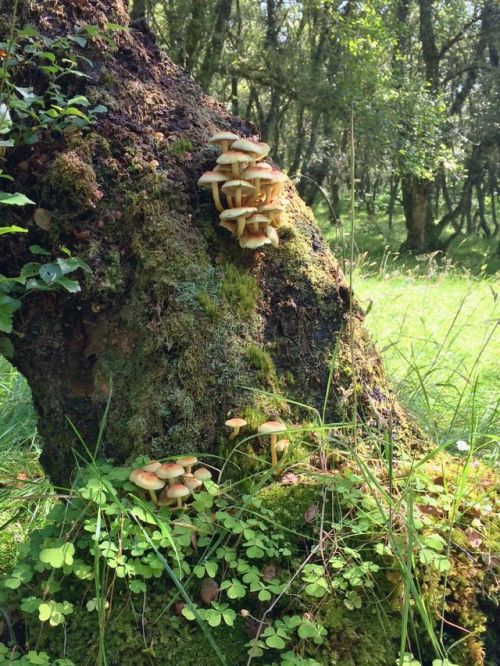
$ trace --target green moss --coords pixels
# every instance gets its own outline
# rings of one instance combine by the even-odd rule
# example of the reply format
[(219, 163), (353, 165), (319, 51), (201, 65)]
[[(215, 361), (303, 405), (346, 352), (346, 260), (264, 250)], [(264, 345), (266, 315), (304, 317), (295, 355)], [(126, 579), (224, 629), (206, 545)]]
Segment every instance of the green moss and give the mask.
[(41, 179), (42, 187), (41, 193), (43, 205), (52, 210), (68, 213), (74, 213), (81, 212), (94, 206), (101, 196), (97, 184), (96, 175), (92, 166), (84, 161), (80, 153), (75, 150), (70, 150), (60, 154), (50, 163), (46, 173)]
[(256, 372), (256, 376), (258, 380), (272, 387), (277, 385), (277, 378), (273, 360), (270, 354), (256, 344), (250, 343), (245, 350), (245, 358), (251, 366)]
[(220, 295), (230, 306), (232, 310), (241, 319), (248, 318), (254, 315), (257, 302), (259, 295), (259, 291), (256, 280), (252, 275), (243, 272), (231, 263), (224, 266), (224, 275), (220, 285)]

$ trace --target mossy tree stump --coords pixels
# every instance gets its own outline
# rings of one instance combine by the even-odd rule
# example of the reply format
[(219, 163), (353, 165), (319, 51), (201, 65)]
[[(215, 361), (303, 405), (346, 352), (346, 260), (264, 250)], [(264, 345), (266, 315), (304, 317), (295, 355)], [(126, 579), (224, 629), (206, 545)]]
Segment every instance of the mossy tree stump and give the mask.
[[(83, 50), (75, 43), (75, 50), (93, 61), (83, 66), (89, 78), (64, 77), (67, 95), (85, 94), (93, 103), (107, 105), (108, 111), (88, 130), (43, 138), (38, 144), (9, 149), (4, 169), (16, 178), (11, 189), (23, 192), (51, 214), (51, 226), (44, 230), (35, 225), (32, 207), (2, 213), (6, 219), (29, 228), (27, 235), (0, 237), (0, 273), (16, 276), (25, 262), (34, 260), (27, 247), (36, 243), (59, 257), (61, 245), (91, 264), (92, 275), (80, 275), (82, 293), (71, 295), (62, 292), (30, 293), (17, 315), (11, 340), (15, 350), (13, 361), (30, 383), (44, 446), (42, 463), (55, 482), (66, 483), (74, 461), (73, 448), (81, 448), (68, 422), (69, 418), (93, 449), (99, 422), (112, 389), (111, 407), (101, 453), (122, 461), (141, 451), (156, 457), (173, 453), (218, 450), (228, 415), (247, 415), (255, 426), (259, 418), (279, 417), (292, 423), (303, 416), (282, 402), (247, 392), (242, 385), (276, 392), (321, 408), (333, 352), (339, 352), (327, 417), (340, 419), (354, 390), (362, 416), (383, 427), (390, 423), (396, 437), (407, 437), (411, 428), (388, 390), (379, 358), (362, 329), (363, 312), (353, 303), (355, 383), (351, 369), (351, 350), (347, 339), (350, 293), (343, 275), (309, 212), (290, 183), (286, 190), (286, 216), (280, 230), (281, 247), (258, 253), (240, 249), (225, 229), (221, 229), (209, 195), (196, 186), (201, 173), (214, 165), (217, 153), (206, 141), (217, 128), (228, 128), (244, 137), (256, 134), (256, 129), (206, 97), (190, 76), (160, 53), (150, 33), (132, 30), (115, 34), (116, 49), (99, 36)], [(81, 24), (128, 24), (123, 0), (102, 0), (98, 3), (48, 0), (42, 3), (23, 4), (17, 25), (30, 22), (45, 34), (73, 34)], [(31, 72), (20, 70), (18, 85), (33, 85)]]

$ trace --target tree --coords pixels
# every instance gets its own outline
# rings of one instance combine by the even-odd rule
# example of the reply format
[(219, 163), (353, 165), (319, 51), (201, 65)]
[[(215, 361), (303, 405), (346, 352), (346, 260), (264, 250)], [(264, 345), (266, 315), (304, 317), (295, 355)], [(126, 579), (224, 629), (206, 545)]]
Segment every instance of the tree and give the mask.
[[(107, 401), (111, 404), (101, 454), (121, 461), (142, 451), (157, 456), (194, 450), (219, 452), (227, 413), (246, 415), (252, 426), (272, 415), (299, 421), (308, 414), (280, 399), (245, 389), (241, 386), (282, 394), (322, 409), (331, 361), (335, 359), (332, 391), (326, 406), (327, 419), (350, 418), (354, 395), (359, 414), (377, 424), (394, 427), (394, 437), (410, 437), (411, 427), (387, 388), (379, 358), (362, 329), (363, 314), (352, 297), (338, 265), (320, 235), (312, 217), (289, 184), (286, 195), (288, 221), (280, 229), (281, 248), (267, 253), (242, 251), (217, 223), (217, 214), (209, 198), (196, 185), (199, 175), (213, 164), (218, 153), (206, 143), (215, 128), (230, 128), (248, 137), (256, 128), (230, 115), (202, 92), (192, 79), (159, 53), (150, 33), (115, 29), (128, 21), (122, 0), (102, 0), (98, 14), (92, 5), (52, 0), (50, 34), (69, 35), (83, 76), (67, 74), (61, 93), (74, 99), (83, 94), (108, 108), (88, 130), (39, 131), (38, 142), (25, 143), (20, 133), (16, 146), (7, 152), (6, 170), (17, 177), (12, 187), (31, 196), (46, 223), (30, 207), (7, 213), (7, 219), (27, 228), (28, 234), (0, 238), (0, 273), (15, 277), (32, 258), (29, 247), (35, 244), (55, 257), (62, 247), (89, 264), (93, 272), (81, 278), (82, 293), (55, 291), (27, 292), (10, 338), (14, 348), (13, 362), (29, 380), (44, 444), (42, 463), (55, 482), (66, 482), (78, 454), (86, 454), (73, 429), (92, 448)], [(17, 24), (30, 23), (46, 31), (47, 3), (29, 8), (23, 5)], [(17, 86), (28, 86), (32, 69), (21, 66), (12, 65)], [(51, 69), (37, 84), (37, 94), (43, 99)], [(101, 27), (77, 34), (78, 26), (97, 23)]]

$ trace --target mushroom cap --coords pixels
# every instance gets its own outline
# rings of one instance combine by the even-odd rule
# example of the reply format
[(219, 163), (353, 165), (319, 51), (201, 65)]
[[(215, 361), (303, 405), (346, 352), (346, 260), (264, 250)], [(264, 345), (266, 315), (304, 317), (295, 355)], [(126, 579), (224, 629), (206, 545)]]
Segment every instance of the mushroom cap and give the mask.
[(183, 475), (185, 471), (183, 467), (176, 463), (165, 463), (158, 468), (155, 473), (160, 479), (170, 479), (179, 477)]
[(184, 478), (184, 483), (186, 486), (190, 491), (194, 491), (200, 487), (202, 486), (202, 480), (198, 479), (194, 477), (187, 477), (189, 478)]
[(213, 183), (218, 183), (230, 180), (230, 176), (225, 173), (221, 171), (207, 171), (200, 177), (198, 181), (198, 185), (202, 186), (206, 185), (210, 185)]
[(129, 481), (135, 483), (135, 480), (140, 472), (145, 471), (141, 468), (136, 468), (132, 470), (129, 475)]
[(166, 494), (168, 498), (176, 498), (174, 499), (186, 497), (190, 494), (188, 487), (182, 484), (174, 484), (168, 488)]
[(286, 451), (290, 444), (290, 440), (286, 439), (280, 439), (276, 444), (276, 449), (279, 453), (280, 452)]
[(287, 180), (287, 176), (282, 172), (278, 169), (272, 169), (271, 173), (270, 171), (270, 177), (271, 175), (270, 181), (273, 183), (285, 182)]
[(271, 242), (271, 243), (274, 247), (278, 247), (279, 245), (279, 237), (277, 232), (275, 228), (269, 224), (265, 227), (264, 232)]
[(145, 471), (154, 473), (161, 465), (162, 464), (158, 461), (155, 460), (151, 461), (145, 465), (141, 468)]
[(175, 503), (175, 499), (173, 498), (169, 498), (167, 495), (167, 491), (168, 493), (169, 486), (165, 486), (160, 494), (158, 498), (158, 506), (167, 506), (171, 505)]
[(176, 459), (176, 464), (182, 466), (183, 468), (189, 466), (196, 464), (199, 460), (194, 456), (187, 456)]
[(220, 220), (228, 220), (235, 219), (241, 217), (247, 217), (258, 210), (254, 207), (240, 207), (238, 208), (233, 208), (225, 210), (220, 214)]
[(234, 142), (231, 146), (232, 150), (244, 151), (252, 154), (261, 159), (268, 154), (270, 149), (269, 145), (262, 142), (258, 142), (254, 141), (244, 138), (240, 138)]
[(250, 168), (254, 169), (258, 169), (264, 171), (270, 171), (274, 168), (271, 165), (266, 162), (258, 162), (252, 167)]
[(250, 191), (255, 189), (254, 185), (245, 180), (229, 180), (223, 184), (221, 189), (225, 192), (230, 191), (236, 191), (237, 189), (246, 190)]
[(221, 130), (223, 131), (216, 132), (213, 136), (209, 138), (208, 142), (217, 144), (223, 141), (234, 141), (239, 139), (239, 136), (232, 132), (225, 130)]
[(276, 201), (264, 205), (259, 208), (259, 213), (268, 214), (268, 213), (281, 212), (284, 210), (284, 207)]
[(258, 427), (258, 433), (264, 435), (272, 434), (285, 431), (287, 429), (286, 425), (280, 422), (276, 421), (268, 421)]
[(267, 216), (257, 212), (248, 218), (247, 222), (250, 224), (262, 224), (266, 226), (269, 225), (269, 219)]
[(225, 421), (225, 425), (232, 428), (241, 427), (247, 425), (247, 421), (239, 417), (235, 417)]
[(237, 163), (249, 162), (251, 160), (250, 156), (246, 153), (239, 151), (234, 151), (230, 150), (220, 155), (217, 159), (217, 163), (223, 165)]
[(157, 490), (161, 489), (165, 485), (165, 481), (157, 477), (154, 473), (145, 471), (141, 469), (135, 477), (133, 482), (139, 487), (149, 490)]
[(240, 247), (245, 248), (252, 249), (256, 249), (264, 245), (271, 244), (271, 240), (267, 236), (266, 234), (260, 231), (256, 232), (250, 232), (246, 227), (243, 234), (239, 240)]
[(253, 180), (259, 179), (264, 181), (267, 180), (272, 180), (271, 171), (257, 166), (248, 167), (248, 168), (244, 170), (243, 175), (246, 179)]
[(210, 471), (207, 469), (202, 467), (196, 470), (195, 469), (194, 476), (195, 478), (201, 481), (205, 481), (211, 479), (212, 475)]

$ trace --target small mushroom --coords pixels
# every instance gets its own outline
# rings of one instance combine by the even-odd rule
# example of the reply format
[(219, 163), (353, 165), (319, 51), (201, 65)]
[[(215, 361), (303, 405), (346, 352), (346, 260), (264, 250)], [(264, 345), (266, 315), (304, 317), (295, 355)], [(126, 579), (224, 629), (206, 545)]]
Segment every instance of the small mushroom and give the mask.
[(265, 191), (265, 204), (272, 203), (279, 193), (280, 192), (284, 182), (287, 180), (287, 176), (277, 169), (273, 169), (270, 174), (271, 178), (262, 186)]
[(250, 226), (250, 231), (255, 232), (262, 231), (265, 227), (269, 225), (269, 220), (267, 216), (261, 214), (261, 213), (257, 212), (251, 216), (247, 219), (246, 224)]
[(158, 490), (164, 487), (165, 481), (157, 477), (154, 473), (145, 471), (141, 469), (133, 472), (129, 478), (135, 485), (148, 491), (151, 499), (156, 506), (157, 502), (156, 494), (152, 491)]
[(154, 460), (155, 461), (151, 461), (145, 465), (144, 465), (142, 469), (148, 472), (152, 472), (153, 473), (161, 466), (161, 462)]
[(207, 171), (198, 179), (198, 185), (201, 186), (210, 187), (216, 208), (220, 212), (224, 211), (220, 198), (218, 186), (219, 184), (229, 180), (229, 175), (218, 171)]
[(253, 163), (254, 162), (260, 160), (267, 156), (269, 152), (270, 148), (268, 144), (261, 142), (252, 141), (248, 139), (242, 138), (232, 143), (231, 149), (237, 151), (243, 151), (250, 154)]
[(246, 218), (247, 218), (258, 210), (254, 207), (238, 207), (225, 210), (219, 216), (221, 221), (224, 220), (224, 221), (235, 220), (237, 224), (236, 230), (237, 232), (237, 236), (241, 237), (245, 228), (245, 224)]
[[(286, 453), (290, 445), (290, 440), (286, 439), (282, 439), (278, 441), (277, 440), (276, 446), (275, 448), (277, 453), (281, 453), (283, 455)], [(281, 470), (277, 468), (275, 472), (279, 474)]]
[(223, 220), (221, 219), (219, 225), (220, 223), (220, 226), (228, 230), (235, 236), (237, 235), (237, 226), (236, 222), (232, 222), (228, 220)]
[(256, 232), (251, 232), (245, 228), (243, 235), (239, 238), (240, 247), (250, 249), (256, 249), (265, 245), (271, 244), (271, 241), (265, 233), (261, 231)]
[(169, 486), (175, 485), (175, 480), (184, 475), (185, 470), (182, 466), (176, 463), (165, 463), (158, 468), (155, 473), (158, 478), (168, 480)]
[(212, 478), (212, 475), (208, 469), (202, 467), (194, 471), (194, 478), (195, 478), (203, 482), (207, 481)]
[(263, 168), (260, 166), (256, 165), (248, 168), (242, 174), (243, 178), (254, 183), (255, 190), (253, 196), (249, 200), (248, 204), (253, 204), (258, 201), (261, 191), (261, 182), (272, 182), (273, 178), (271, 171)]
[(232, 207), (232, 198), (234, 195), (235, 199), (236, 207), (242, 207), (242, 197), (251, 193), (254, 189), (254, 185), (245, 180), (238, 179), (236, 180), (230, 180), (224, 183), (221, 188), (228, 200), (229, 207)]
[(273, 226), (269, 225), (267, 225), (264, 230), (264, 232), (269, 239), (270, 239), (271, 243), (274, 247), (278, 247), (279, 245), (279, 238), (278, 234), (276, 230)]
[(280, 221), (280, 215), (284, 208), (277, 200), (272, 203), (263, 205), (259, 207), (259, 213), (267, 216), (270, 222), (274, 226), (278, 226)]
[(193, 476), (191, 477), (186, 477), (185, 475), (184, 479), (184, 483), (189, 490), (190, 494), (193, 495), (196, 490), (200, 487), (202, 486), (202, 480), (198, 479)]
[(282, 432), (286, 430), (286, 426), (282, 423), (277, 421), (268, 421), (258, 427), (258, 433), (262, 435), (270, 435), (271, 445), (271, 462), (277, 474), (277, 470), (276, 468), (278, 463), (276, 446), (277, 442), (277, 433)]
[(228, 151), (230, 144), (235, 141), (239, 139), (239, 136), (229, 131), (219, 131), (212, 136), (209, 140), (209, 143), (214, 144), (220, 146), (223, 153)]
[(225, 425), (233, 429), (229, 435), (229, 439), (233, 439), (239, 434), (241, 427), (247, 426), (247, 421), (239, 417), (235, 417), (225, 421)]
[(185, 475), (191, 475), (192, 466), (196, 464), (199, 460), (194, 456), (186, 456), (176, 460), (176, 464), (181, 466), (185, 469), (186, 473)]
[(221, 165), (231, 165), (232, 173), (234, 179), (239, 179), (241, 176), (241, 165), (246, 163), (247, 164), (251, 161), (251, 157), (247, 154), (243, 152), (239, 151), (233, 151), (231, 150), (222, 154), (221, 154), (217, 160), (217, 163)]
[(164, 487), (159, 496), (157, 504), (160, 507), (166, 506), (170, 506), (174, 504), (176, 504), (176, 500), (174, 498), (170, 498), (166, 495), (170, 487), (168, 485)]
[(175, 508), (182, 509), (183, 507), (182, 502), (182, 498), (189, 496), (190, 492), (186, 486), (182, 484), (174, 484), (167, 489), (167, 498), (172, 499), (176, 499), (177, 503)]

